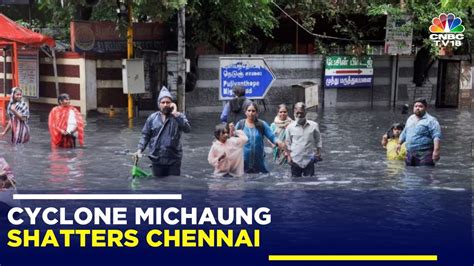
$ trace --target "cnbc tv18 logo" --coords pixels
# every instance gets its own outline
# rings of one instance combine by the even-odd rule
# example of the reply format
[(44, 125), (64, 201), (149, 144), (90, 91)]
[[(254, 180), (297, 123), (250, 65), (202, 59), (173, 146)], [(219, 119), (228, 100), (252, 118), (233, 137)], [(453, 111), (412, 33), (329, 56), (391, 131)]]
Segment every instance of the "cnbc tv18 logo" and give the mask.
[(447, 14), (443, 13), (438, 16), (432, 19), (432, 24), (429, 28), (431, 33), (430, 38), (437, 46), (450, 46), (457, 47), (462, 45), (462, 40), (465, 38), (463, 33), (465, 29), (462, 24), (462, 20), (451, 13)]

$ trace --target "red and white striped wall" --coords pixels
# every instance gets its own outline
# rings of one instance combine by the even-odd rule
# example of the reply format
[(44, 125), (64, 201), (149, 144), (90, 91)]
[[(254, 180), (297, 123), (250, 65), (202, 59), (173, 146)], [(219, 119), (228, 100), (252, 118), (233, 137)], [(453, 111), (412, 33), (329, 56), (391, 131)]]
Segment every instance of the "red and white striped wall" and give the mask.
[[(123, 94), (122, 81), (122, 76), (121, 55), (101, 55), (101, 56), (86, 54), (82, 54), (70, 52), (56, 54), (59, 93), (69, 93), (71, 100), (71, 104), (79, 108), (82, 114), (86, 114), (89, 110), (95, 110), (106, 113), (112, 104), (117, 109), (127, 108), (127, 96)], [(30, 99), (30, 103), (33, 107), (41, 109), (48, 110), (57, 105), (57, 98), (55, 84), (55, 80), (53, 65), (53, 59), (40, 52), (39, 73), (39, 99)], [(12, 85), (11, 64), (11, 57), (7, 56), (6, 73), (7, 71), (7, 94)], [(3, 56), (0, 56), (0, 93), (3, 93)]]
[[(76, 53), (63, 53), (57, 55), (57, 78), (59, 85), (59, 93), (69, 93), (72, 105), (78, 107), (84, 115), (86, 112), (86, 81), (85, 83), (86, 72), (85, 59)], [(43, 54), (40, 57), (39, 70), (40, 74), (39, 91), (39, 99), (30, 99), (30, 103), (35, 106), (39, 105), (50, 108), (58, 104), (57, 99), (55, 85), (55, 80), (53, 65), (53, 59)]]
[(127, 96), (123, 94), (122, 75), (122, 70), (121, 59), (112, 59), (114, 58), (107, 59), (101, 58), (95, 60), (96, 64), (96, 73), (97, 95), (97, 110), (100, 112), (107, 112), (111, 105), (112, 106), (117, 109), (125, 109), (127, 106)]
[[(13, 87), (12, 86), (12, 81), (11, 66), (12, 68), (11, 60), (11, 56), (7, 56), (6, 59), (7, 59), (6, 66), (6, 78), (7, 78), (6, 82), (7, 94), (9, 93), (9, 88)], [(4, 68), (4, 59), (3, 52), (4, 51), (0, 50), (0, 92), (2, 95), (3, 97), (4, 89), (4, 80), (5, 72), (3, 68)]]
[[(69, 52), (57, 54), (57, 66), (59, 89), (59, 93), (68, 93), (71, 98), (71, 104), (79, 108), (83, 114), (90, 110), (97, 110), (100, 112), (108, 112), (108, 108), (112, 105), (117, 108), (125, 108), (127, 105), (127, 97), (123, 94), (121, 64), (120, 56), (108, 56), (108, 58), (98, 58), (94, 56)], [(31, 102), (35, 104), (44, 106), (53, 105), (57, 105), (57, 101), (55, 89), (55, 82), (52, 58), (44, 56), (40, 58), (40, 88), (39, 99), (32, 99)]]

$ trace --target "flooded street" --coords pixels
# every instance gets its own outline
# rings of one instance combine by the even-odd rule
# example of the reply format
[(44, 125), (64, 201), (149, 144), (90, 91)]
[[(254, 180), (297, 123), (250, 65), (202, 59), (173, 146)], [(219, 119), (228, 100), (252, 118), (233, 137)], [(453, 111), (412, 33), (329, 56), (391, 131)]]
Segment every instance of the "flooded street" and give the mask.
[[(385, 158), (385, 151), (380, 144), (380, 138), (393, 122), (405, 122), (408, 115), (403, 115), (398, 111), (389, 111), (385, 109), (331, 109), (308, 114), (308, 118), (316, 120), (320, 125), (323, 140), (322, 161), (316, 165), (316, 176), (311, 178), (290, 178), (289, 166), (278, 166), (271, 162), (271, 154), (267, 154), (266, 160), (271, 173), (263, 175), (246, 175), (242, 178), (212, 178), (213, 168), (207, 163), (207, 155), (213, 140), (213, 129), (218, 120), (218, 114), (187, 114), (193, 129), (191, 134), (183, 134), (183, 148), (184, 154), (181, 177), (171, 177), (163, 179), (143, 178), (131, 181), (130, 174), (132, 163), (131, 157), (119, 153), (128, 150), (134, 152), (146, 117), (135, 119), (131, 129), (125, 116), (110, 117), (103, 115), (88, 116), (85, 137), (85, 148), (51, 150), (47, 122), (47, 113), (33, 113), (30, 123), (32, 137), (30, 143), (12, 147), (5, 138), (0, 141), (1, 155), (5, 157), (14, 170), (20, 190), (114, 190), (171, 189), (175, 190), (198, 189), (210, 190), (283, 189), (311, 190), (315, 189), (372, 190), (440, 189), (455, 191), (470, 190), (472, 173), (473, 112), (450, 109), (431, 109), (427, 111), (439, 119), (442, 129), (443, 137), (441, 149), (441, 160), (435, 168), (423, 167), (405, 167), (403, 162), (388, 162)], [(274, 110), (270, 110), (260, 115), (270, 123), (274, 116)], [(150, 161), (146, 158), (142, 158), (139, 164), (144, 169), (149, 170)]]
[[(69, 211), (82, 207), (169, 207), (188, 206), (199, 207), (269, 207), (274, 218), (271, 225), (262, 229), (262, 254), (278, 254), (288, 252), (285, 243), (302, 254), (314, 252), (325, 254), (339, 250), (343, 253), (378, 254), (410, 254), (419, 247), (432, 248), (443, 258), (448, 256), (443, 250), (450, 250), (455, 242), (463, 254), (473, 254), (470, 250), (473, 235), (472, 202), (472, 116), (470, 112), (446, 109), (427, 110), (439, 119), (444, 137), (441, 148), (441, 161), (434, 167), (405, 167), (403, 162), (387, 162), (385, 151), (380, 144), (381, 136), (394, 121), (405, 121), (407, 115), (385, 110), (353, 109), (349, 110), (327, 110), (317, 113), (309, 113), (307, 117), (319, 121), (323, 139), (323, 161), (316, 165), (316, 177), (290, 178), (289, 166), (275, 166), (270, 160), (270, 153), (266, 157), (271, 173), (263, 175), (246, 175), (241, 178), (214, 178), (207, 157), (213, 137), (213, 127), (218, 121), (218, 114), (189, 115), (193, 133), (183, 135), (184, 158), (180, 177), (154, 178), (137, 178), (132, 181), (130, 173), (132, 162), (131, 156), (121, 155), (125, 150), (135, 151), (145, 117), (136, 120), (130, 129), (125, 117), (92, 116), (87, 119), (85, 148), (51, 150), (47, 128), (46, 113), (33, 115), (31, 121), (32, 141), (26, 145), (13, 147), (3, 139), (1, 151), (13, 168), (17, 179), (20, 193), (38, 192), (45, 193), (112, 193), (128, 191), (137, 191), (149, 193), (183, 193), (183, 201), (172, 201), (21, 201), (22, 206), (67, 206)], [(149, 160), (144, 157), (140, 162), (141, 167), (148, 170)], [(274, 110), (262, 115), (269, 121), (273, 120)], [(469, 265), (457, 263), (444, 262), (438, 265)], [(170, 250), (166, 250), (160, 258), (169, 255)], [(135, 256), (123, 256), (124, 261)]]
[[(190, 265), (221, 266), (474, 266), (474, 1), (251, 1), (202, 1), (0, 0), (0, 115), (7, 120), (0, 134), (0, 266), (42, 265), (55, 266)], [(234, 123), (234, 128), (221, 123), (221, 119)]]

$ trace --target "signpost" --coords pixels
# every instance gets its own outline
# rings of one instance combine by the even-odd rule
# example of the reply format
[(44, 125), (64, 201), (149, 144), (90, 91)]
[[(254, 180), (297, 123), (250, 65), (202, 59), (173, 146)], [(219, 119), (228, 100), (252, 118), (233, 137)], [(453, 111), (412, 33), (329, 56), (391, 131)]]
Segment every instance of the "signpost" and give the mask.
[(240, 86), (246, 88), (246, 97), (250, 99), (264, 99), (272, 84), (276, 78), (275, 76), (266, 63), (263, 58), (239, 58), (224, 57), (220, 58), (219, 81), (219, 100), (230, 100), (234, 97), (232, 93), (232, 88), (235, 86)]
[(412, 19), (410, 15), (405, 15), (399, 18), (395, 18), (389, 15), (387, 19), (386, 33), (384, 50), (386, 54), (395, 55), (395, 62), (392, 63), (392, 69), (395, 69), (394, 73), (392, 73), (392, 80), (393, 80), (391, 92), (391, 99), (393, 99), (393, 107), (395, 107), (396, 103), (397, 96), (399, 63), (399, 55), (410, 55), (412, 51), (412, 44), (413, 32), (411, 22), (412, 24)]
[(39, 98), (39, 57), (38, 50), (34, 49), (30, 50), (20, 50), (18, 56), (18, 65), (19, 81), (20, 87), (23, 91), (23, 96), (31, 98)]
[(385, 43), (385, 53), (392, 55), (410, 55), (412, 50), (412, 45), (413, 31), (411, 27), (411, 17), (407, 15), (397, 19), (392, 16), (387, 16), (387, 21)]
[(350, 56), (327, 56), (326, 59), (325, 76), (324, 80), (325, 84), (325, 88), (343, 88), (366, 87), (372, 87), (373, 79), (373, 61), (371, 57), (365, 56), (360, 57)]

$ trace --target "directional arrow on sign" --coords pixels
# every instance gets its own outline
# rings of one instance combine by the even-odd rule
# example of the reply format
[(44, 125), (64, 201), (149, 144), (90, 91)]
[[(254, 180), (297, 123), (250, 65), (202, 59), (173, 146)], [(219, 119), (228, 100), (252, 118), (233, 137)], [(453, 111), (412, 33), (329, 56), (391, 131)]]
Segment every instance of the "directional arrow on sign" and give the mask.
[(219, 81), (220, 86), (219, 91), (219, 100), (229, 100), (233, 98), (232, 89), (235, 86), (240, 86), (246, 88), (246, 97), (250, 99), (264, 99), (276, 77), (268, 66), (263, 58), (233, 57), (224, 57), (219, 58), (220, 62)]
[(348, 68), (345, 68), (341, 69), (327, 69), (325, 70), (325, 74), (326, 76), (337, 75), (350, 75), (354, 76), (367, 75), (373, 75), (373, 70), (372, 68), (368, 69), (360, 68), (352, 69)]
[(354, 70), (336, 70), (336, 74), (361, 74), (362, 72), (362, 70), (358, 69)]

